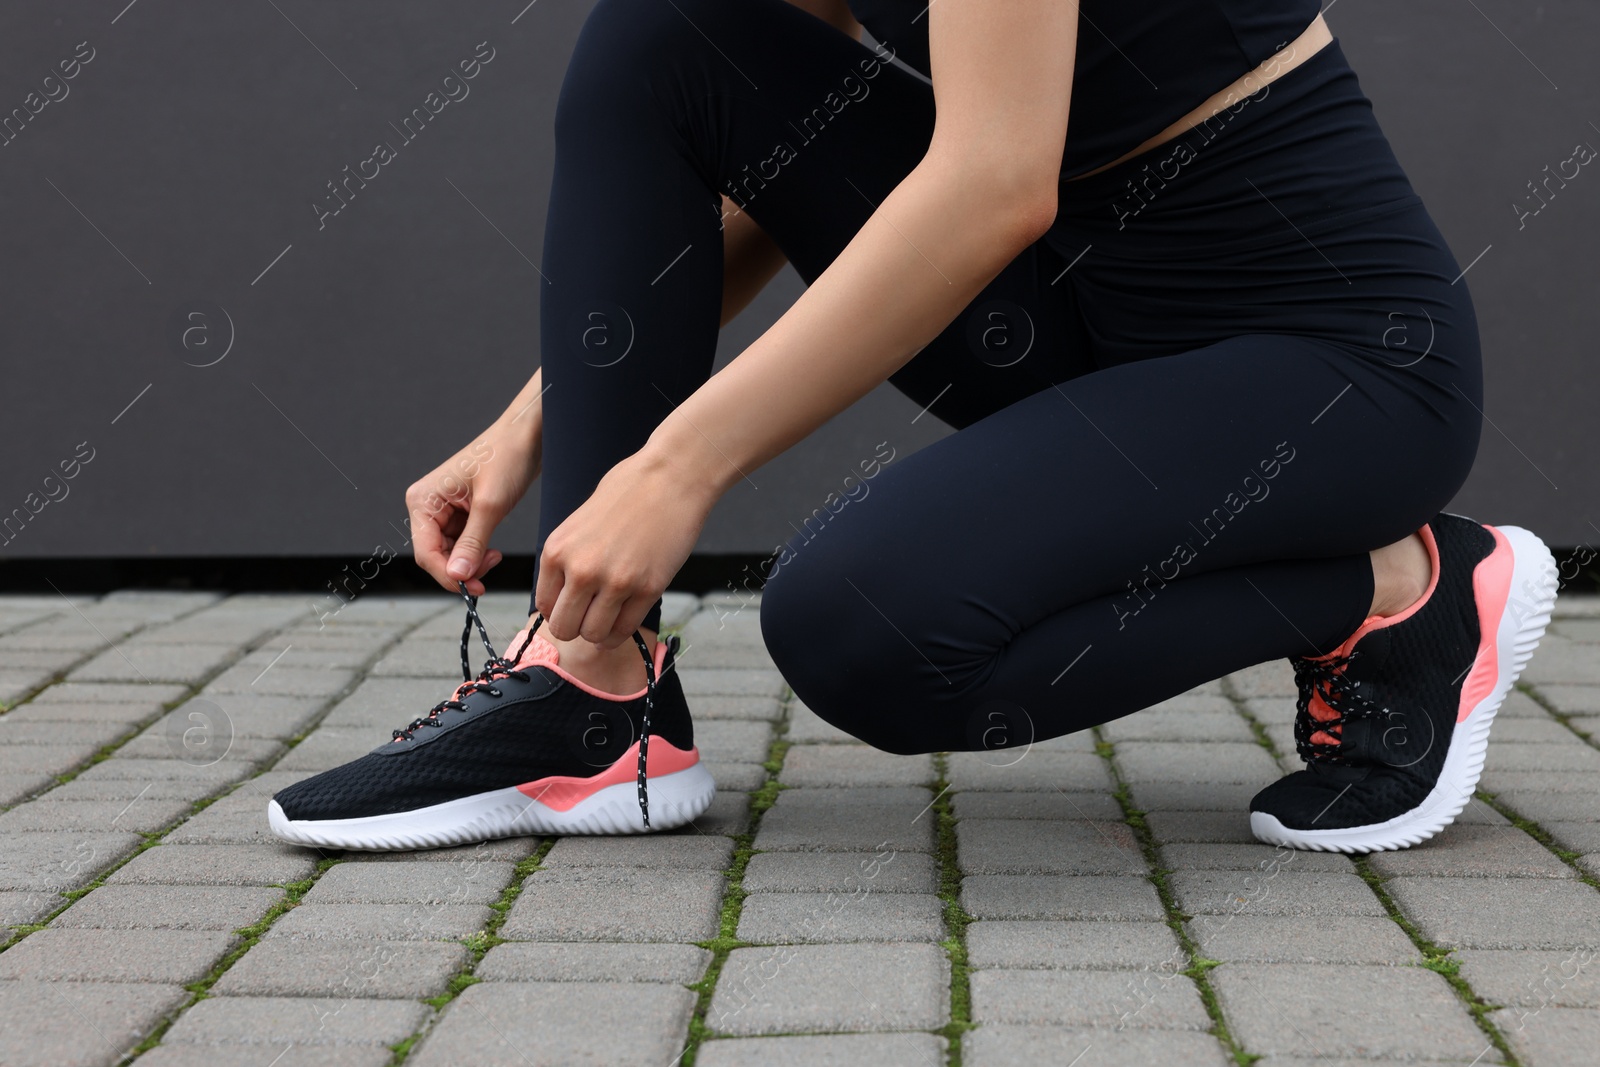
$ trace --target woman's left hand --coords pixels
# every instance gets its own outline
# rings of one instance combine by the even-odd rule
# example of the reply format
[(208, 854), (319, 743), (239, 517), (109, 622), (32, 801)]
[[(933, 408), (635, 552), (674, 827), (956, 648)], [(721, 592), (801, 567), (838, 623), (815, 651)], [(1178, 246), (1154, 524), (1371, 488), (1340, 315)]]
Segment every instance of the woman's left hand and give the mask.
[(709, 486), (694, 483), (688, 472), (650, 454), (646, 448), (617, 464), (601, 479), (591, 496), (547, 537), (540, 562), (534, 601), (549, 633), (562, 641), (581, 637), (609, 650), (627, 642), (690, 554), (717, 496)]

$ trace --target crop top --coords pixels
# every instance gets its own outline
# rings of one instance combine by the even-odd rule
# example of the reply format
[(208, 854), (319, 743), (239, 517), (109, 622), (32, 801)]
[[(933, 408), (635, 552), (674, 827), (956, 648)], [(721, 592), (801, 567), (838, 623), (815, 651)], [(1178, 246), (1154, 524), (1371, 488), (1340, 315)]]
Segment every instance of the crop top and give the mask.
[[(1132, 0), (1081, 0), (1071, 104), (1060, 180), (1095, 169), (1127, 153), (1254, 68), (1304, 31), (1320, 13), (1320, 0), (1183, 0), (1161, 3)], [(854, 18), (902, 61), (925, 76), (930, 75), (927, 1), (923, 0), (847, 0)]]

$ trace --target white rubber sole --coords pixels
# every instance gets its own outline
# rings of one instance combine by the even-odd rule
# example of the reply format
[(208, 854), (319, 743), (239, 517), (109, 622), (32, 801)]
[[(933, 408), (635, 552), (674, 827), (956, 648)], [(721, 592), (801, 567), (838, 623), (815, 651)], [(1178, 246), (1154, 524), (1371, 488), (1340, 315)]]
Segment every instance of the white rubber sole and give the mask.
[(566, 811), (556, 810), (511, 787), (405, 812), (345, 820), (289, 820), (276, 800), (268, 801), (268, 826), (277, 837), (296, 844), (376, 851), (418, 849), (460, 845), (513, 836), (548, 834), (560, 835), (633, 834), (670, 829), (686, 824), (707, 810), (716, 788), (706, 766), (698, 762), (688, 768), (648, 779), (649, 829), (644, 826), (634, 780), (605, 787)]
[(1264, 812), (1251, 812), (1251, 830), (1261, 842), (1315, 851), (1360, 852), (1396, 850), (1420, 843), (1447, 827), (1471, 800), (1484, 765), (1491, 725), (1496, 714), (1541, 639), (1550, 620), (1558, 587), (1558, 572), (1553, 556), (1538, 536), (1516, 526), (1494, 527), (1509, 540), (1514, 557), (1510, 592), (1498, 626), (1496, 641), (1498, 676), (1492, 689), (1454, 729), (1439, 780), (1422, 803), (1407, 813), (1384, 822), (1340, 829), (1302, 830), (1287, 828), (1276, 817)]

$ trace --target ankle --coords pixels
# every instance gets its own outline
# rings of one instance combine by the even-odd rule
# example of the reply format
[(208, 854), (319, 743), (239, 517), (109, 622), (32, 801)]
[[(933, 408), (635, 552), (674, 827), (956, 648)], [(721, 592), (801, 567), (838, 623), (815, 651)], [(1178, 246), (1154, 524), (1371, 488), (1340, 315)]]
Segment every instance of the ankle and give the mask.
[[(542, 625), (538, 633), (558, 649), (561, 668), (582, 682), (602, 692), (625, 697), (646, 687), (647, 678), (644, 661), (637, 646), (631, 638), (613, 650), (606, 650), (580, 637), (572, 640), (557, 639)], [(656, 653), (657, 635), (655, 631), (641, 628), (640, 632), (653, 659)], [(530, 627), (539, 617), (535, 615), (529, 618)]]
[(1370, 553), (1374, 576), (1374, 595), (1369, 615), (1385, 617), (1399, 614), (1412, 606), (1425, 595), (1432, 578), (1432, 562), (1426, 545), (1418, 533), (1413, 533), (1400, 541)]

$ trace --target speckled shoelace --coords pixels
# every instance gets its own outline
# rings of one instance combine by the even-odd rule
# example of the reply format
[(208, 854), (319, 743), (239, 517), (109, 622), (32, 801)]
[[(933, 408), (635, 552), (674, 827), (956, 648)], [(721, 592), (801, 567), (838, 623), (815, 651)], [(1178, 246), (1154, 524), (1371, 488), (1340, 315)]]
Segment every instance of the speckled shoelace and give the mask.
[[(433, 706), (426, 715), (415, 719), (405, 728), (393, 730), (393, 741), (410, 741), (417, 730), (425, 726), (437, 728), (442, 725), (440, 715), (447, 710), (466, 711), (463, 699), (472, 693), (481, 692), (497, 698), (503, 694), (493, 683), (506, 678), (527, 682), (527, 674), (516, 666), (543, 621), (542, 617), (535, 620), (526, 637), (510, 657), (502, 657), (493, 647), (477, 609), (477, 598), (468, 592), (464, 582), (457, 581), (458, 589), (466, 604), (466, 615), (461, 638), (460, 653), (464, 680), (451, 696)], [(642, 716), (636, 777), (638, 800), (645, 829), (650, 827), (647, 784), (648, 743), (656, 682), (654, 662), (640, 631), (634, 630), (633, 639), (644, 660), (647, 679), (644, 710)], [(490, 657), (476, 677), (472, 674), (468, 649), (474, 625)]]
[[(1357, 650), (1344, 657), (1336, 657), (1323, 661), (1293, 657), (1291, 661), (1298, 693), (1294, 731), (1297, 750), (1303, 761), (1337, 765), (1350, 765), (1353, 761), (1341, 754), (1343, 725), (1347, 722), (1385, 713), (1366, 693), (1359, 692), (1362, 682), (1347, 677), (1348, 666), (1362, 653)], [(1310, 700), (1316, 696), (1335, 716), (1330, 719), (1318, 719), (1310, 713)], [(1314, 739), (1318, 733), (1342, 739), (1336, 745)]]

